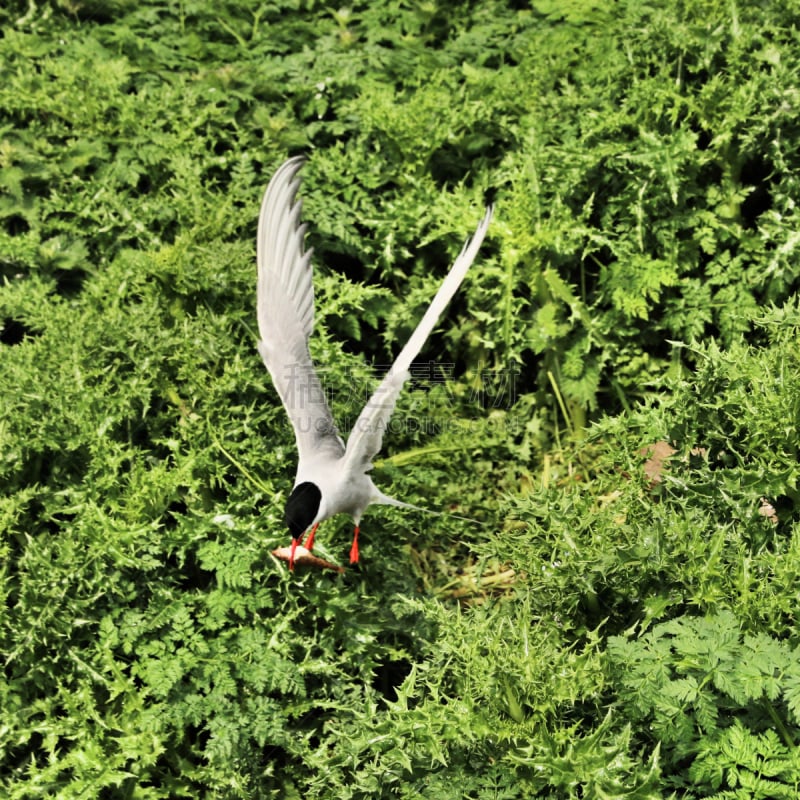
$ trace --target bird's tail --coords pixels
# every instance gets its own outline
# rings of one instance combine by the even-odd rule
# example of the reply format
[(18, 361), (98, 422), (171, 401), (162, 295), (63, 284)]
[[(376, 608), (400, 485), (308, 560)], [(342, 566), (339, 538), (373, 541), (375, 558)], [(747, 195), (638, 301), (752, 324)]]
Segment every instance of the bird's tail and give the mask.
[(379, 504), (388, 505), (418, 511), (426, 514), (457, 519), (481, 525), (486, 525), (487, 523), (471, 518), (447, 512), (436, 511), (423, 507), (398, 500), (383, 493), (376, 489), (377, 494), (372, 502)]

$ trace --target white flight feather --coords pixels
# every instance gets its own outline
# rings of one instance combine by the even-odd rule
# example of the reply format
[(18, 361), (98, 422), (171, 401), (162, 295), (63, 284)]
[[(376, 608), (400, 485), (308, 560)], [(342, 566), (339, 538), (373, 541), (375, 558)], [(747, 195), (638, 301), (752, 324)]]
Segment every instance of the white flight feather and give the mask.
[(304, 251), (305, 226), (300, 224), (301, 202), (294, 199), (300, 183), (297, 174), (304, 161), (300, 156), (287, 161), (277, 171), (267, 187), (260, 211), (257, 239), (258, 280), (257, 285), (257, 313), (260, 338), (258, 348), (294, 428), (300, 463), (309, 462), (321, 454), (337, 458), (344, 454), (344, 445), (338, 433), (309, 353), (308, 340), (313, 330), (314, 298), (310, 250)]

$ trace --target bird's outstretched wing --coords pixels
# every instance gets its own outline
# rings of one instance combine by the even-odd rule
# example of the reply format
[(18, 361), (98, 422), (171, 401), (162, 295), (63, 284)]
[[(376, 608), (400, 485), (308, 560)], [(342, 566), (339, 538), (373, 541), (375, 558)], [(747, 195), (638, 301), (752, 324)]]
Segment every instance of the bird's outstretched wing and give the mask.
[(437, 322), (442, 313), (462, 282), (482, 243), (492, 217), (493, 210), (490, 205), (474, 234), (465, 244), (420, 322), (388, 372), (360, 414), (348, 439), (346, 453), (347, 467), (351, 469), (369, 469), (373, 458), (380, 450), (385, 429), (392, 414), (398, 396), (409, 375), (409, 369)]
[(295, 199), (300, 182), (298, 173), (303, 163), (303, 157), (295, 157), (287, 161), (276, 171), (265, 192), (260, 211), (257, 240), (257, 313), (260, 338), (258, 348), (294, 428), (300, 463), (325, 453), (338, 457), (344, 453), (344, 445), (338, 433), (309, 353), (308, 340), (313, 329), (314, 301), (311, 259), (312, 251), (304, 248), (305, 225), (300, 224), (301, 201)]

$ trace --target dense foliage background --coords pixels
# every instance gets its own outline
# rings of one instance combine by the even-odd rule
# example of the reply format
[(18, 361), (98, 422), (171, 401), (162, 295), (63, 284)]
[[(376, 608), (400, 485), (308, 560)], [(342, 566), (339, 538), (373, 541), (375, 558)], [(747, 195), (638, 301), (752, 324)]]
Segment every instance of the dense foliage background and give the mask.
[[(0, 11), (0, 545), (1, 581), (0, 786), (7, 797), (795, 798), (800, 795), (800, 545), (798, 505), (800, 166), (800, 37), (796, 2), (539, 0), (532, 2), (201, 2), (169, 0), (7, 1)], [(412, 328), (487, 201), (497, 203), (490, 235), (401, 404), (375, 478), (387, 492), (480, 522), (378, 509), (364, 519), (363, 564), (341, 576), (286, 569), (269, 552), (286, 541), (280, 511), (294, 475), (294, 439), (254, 346), (254, 238), (260, 194), (279, 162), (305, 152), (303, 192), (317, 272), (316, 356), (343, 428)], [(350, 522), (336, 519), (321, 529), (317, 548), (331, 560), (344, 560)]]

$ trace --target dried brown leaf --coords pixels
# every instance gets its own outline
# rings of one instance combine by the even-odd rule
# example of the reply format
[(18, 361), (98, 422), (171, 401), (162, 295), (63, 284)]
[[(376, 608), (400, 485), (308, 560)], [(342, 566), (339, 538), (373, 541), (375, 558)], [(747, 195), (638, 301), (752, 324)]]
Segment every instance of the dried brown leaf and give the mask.
[(664, 441), (659, 441), (654, 444), (645, 446), (639, 450), (639, 454), (647, 457), (643, 469), (651, 484), (655, 485), (661, 482), (663, 472), (665, 468), (666, 461), (677, 452), (670, 444)]
[(760, 501), (761, 504), (758, 510), (758, 513), (763, 516), (774, 525), (778, 524), (778, 518), (777, 513), (774, 507), (767, 499), (762, 497)]

